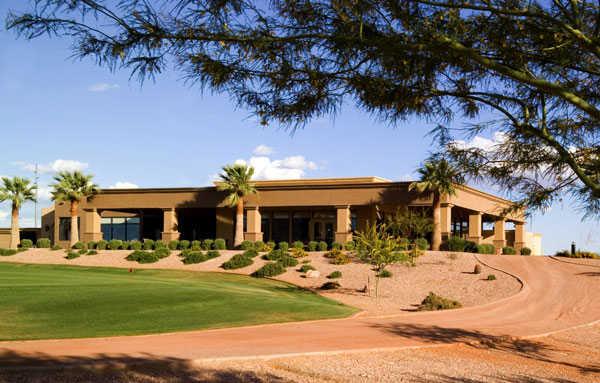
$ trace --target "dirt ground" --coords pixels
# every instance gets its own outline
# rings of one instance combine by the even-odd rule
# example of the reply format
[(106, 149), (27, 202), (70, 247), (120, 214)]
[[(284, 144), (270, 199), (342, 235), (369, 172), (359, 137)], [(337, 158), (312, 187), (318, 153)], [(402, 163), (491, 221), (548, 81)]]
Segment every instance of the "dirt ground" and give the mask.
[[(500, 271), (493, 270), (483, 265), (481, 274), (473, 274), (474, 266), (479, 263), (473, 254), (459, 253), (453, 255), (437, 252), (428, 252), (417, 259), (417, 265), (413, 267), (397, 265), (387, 267), (392, 273), (392, 278), (380, 278), (379, 297), (375, 299), (375, 278), (370, 266), (359, 262), (354, 262), (344, 265), (332, 265), (322, 252), (314, 252), (298, 261), (308, 261), (321, 275), (317, 278), (308, 278), (297, 270), (300, 266), (292, 268), (277, 278), (278, 279), (316, 290), (324, 283), (328, 281), (327, 276), (336, 269), (342, 272), (342, 278), (337, 280), (343, 288), (334, 292), (319, 292), (324, 295), (365, 311), (362, 315), (385, 315), (414, 310), (430, 291), (451, 299), (457, 300), (466, 307), (479, 305), (499, 300), (510, 296), (520, 291), (521, 285), (517, 279)], [(14, 256), (0, 257), (0, 261), (46, 264), (62, 264), (88, 266), (101, 266), (131, 268), (151, 268), (230, 272), (250, 274), (267, 262), (258, 257), (254, 258), (254, 264), (242, 269), (226, 271), (219, 266), (239, 251), (221, 251), (221, 256), (199, 264), (184, 265), (175, 253), (153, 264), (141, 264), (125, 260), (130, 251), (101, 251), (96, 255), (83, 255), (76, 259), (66, 260), (64, 251), (53, 251), (42, 249), (32, 249)], [(497, 279), (493, 281), (484, 280), (489, 274), (493, 274)], [(365, 285), (369, 287), (368, 292), (363, 292)]]

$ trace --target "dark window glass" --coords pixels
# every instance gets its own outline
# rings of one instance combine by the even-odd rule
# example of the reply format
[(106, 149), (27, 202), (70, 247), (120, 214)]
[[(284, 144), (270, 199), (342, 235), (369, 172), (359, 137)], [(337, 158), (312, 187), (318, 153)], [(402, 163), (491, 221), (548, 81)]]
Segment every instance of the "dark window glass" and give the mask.
[(292, 223), (292, 241), (297, 241), (308, 242), (309, 238), (309, 233), (310, 213), (297, 212), (299, 213), (294, 213)]
[(276, 242), (289, 241), (289, 214), (286, 212), (277, 212), (273, 214), (272, 225), (272, 240)]
[(261, 218), (261, 229), (263, 233), (263, 237), (264, 241), (269, 241), (271, 240), (270, 227), (270, 217), (268, 216), (264, 216), (264, 214)]
[(109, 241), (115, 239), (127, 241), (134, 240), (139, 240), (140, 228), (140, 219), (137, 217), (128, 218), (118, 217), (105, 217), (101, 219), (101, 230), (103, 234), (103, 239)]
[(101, 218), (101, 231), (103, 235), (103, 239), (108, 241), (112, 239), (111, 222), (111, 218)]
[(134, 218), (127, 218), (127, 234), (126, 236), (128, 241), (135, 240), (139, 240), (140, 226), (140, 218), (136, 217), (132, 217)]
[(68, 241), (70, 238), (70, 223), (71, 219), (64, 217), (66, 218), (61, 217), (59, 220), (59, 240), (62, 241)]

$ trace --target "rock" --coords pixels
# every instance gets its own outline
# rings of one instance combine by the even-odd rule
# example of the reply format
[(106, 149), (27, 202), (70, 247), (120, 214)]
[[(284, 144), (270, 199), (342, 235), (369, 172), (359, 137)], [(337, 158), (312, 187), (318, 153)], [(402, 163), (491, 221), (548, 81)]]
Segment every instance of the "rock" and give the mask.
[(307, 270), (306, 277), (309, 278), (319, 278), (320, 276), (320, 272), (316, 270), (309, 270), (308, 272)]

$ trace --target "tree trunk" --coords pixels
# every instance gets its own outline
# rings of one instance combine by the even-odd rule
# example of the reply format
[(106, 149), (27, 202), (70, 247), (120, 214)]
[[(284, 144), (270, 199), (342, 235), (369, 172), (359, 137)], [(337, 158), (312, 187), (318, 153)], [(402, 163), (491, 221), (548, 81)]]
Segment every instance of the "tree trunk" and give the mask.
[(441, 221), (441, 207), (440, 196), (438, 193), (434, 193), (433, 200), (433, 227), (432, 246), (432, 250), (439, 252), (442, 240)]
[(70, 212), (71, 217), (70, 230), (70, 249), (79, 241), (78, 212), (78, 207), (79, 201), (71, 201)]
[(13, 202), (12, 206), (11, 227), (11, 234), (9, 247), (12, 249), (16, 249), (20, 243), (19, 220), (19, 210)]
[(240, 199), (236, 207), (236, 225), (235, 229), (234, 248), (240, 246), (244, 239), (243, 224), (244, 207), (244, 203), (243, 199)]

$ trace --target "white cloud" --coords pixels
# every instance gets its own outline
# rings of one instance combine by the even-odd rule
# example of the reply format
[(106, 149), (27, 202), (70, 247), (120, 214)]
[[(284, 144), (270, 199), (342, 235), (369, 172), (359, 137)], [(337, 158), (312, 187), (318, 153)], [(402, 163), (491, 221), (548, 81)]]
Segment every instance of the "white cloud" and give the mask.
[(272, 148), (266, 145), (262, 145), (262, 144), (258, 146), (253, 150), (253, 154), (259, 156), (267, 156), (273, 154), (273, 152), (274, 152)]
[[(53, 173), (65, 171), (70, 172), (77, 171), (81, 171), (88, 168), (90, 164), (74, 160), (70, 160), (58, 159), (50, 163), (44, 164), (38, 164), (38, 171), (41, 173)], [(19, 166), (24, 170), (34, 172), (37, 164), (32, 163), (28, 163), (19, 161), (14, 163)]]
[(121, 87), (117, 84), (101, 83), (97, 83), (88, 87), (88, 91), (93, 92), (105, 92), (111, 90), (120, 88)]
[(251, 166), (255, 169), (253, 179), (258, 180), (270, 180), (293, 179), (299, 179), (304, 177), (307, 171), (317, 170), (319, 167), (315, 162), (307, 160), (304, 156), (300, 155), (289, 156), (282, 159), (272, 159), (267, 155), (256, 155), (260, 152), (265, 153), (273, 153), (273, 148), (261, 145), (253, 150), (254, 155), (247, 160), (241, 159), (234, 160), (234, 164), (239, 164)]
[(37, 193), (39, 202), (40, 201), (50, 201), (52, 197), (51, 190), (52, 192), (52, 188), (48, 186), (41, 186), (41, 184), (38, 188)]
[(110, 189), (135, 189), (140, 187), (136, 184), (130, 182), (124, 181), (119, 181), (114, 184), (108, 187)]
[(492, 139), (486, 138), (478, 135), (474, 137), (469, 141), (459, 140), (454, 141), (450, 144), (459, 149), (480, 149), (486, 152), (492, 151), (499, 145), (503, 144), (507, 139), (507, 135), (503, 132), (495, 132)]
[(414, 181), (418, 178), (413, 175), (414, 174), (407, 173), (403, 175), (399, 178), (399, 181), (405, 182)]
[(9, 212), (8, 211), (0, 210), (0, 221), (5, 221), (8, 216), (9, 216)]

